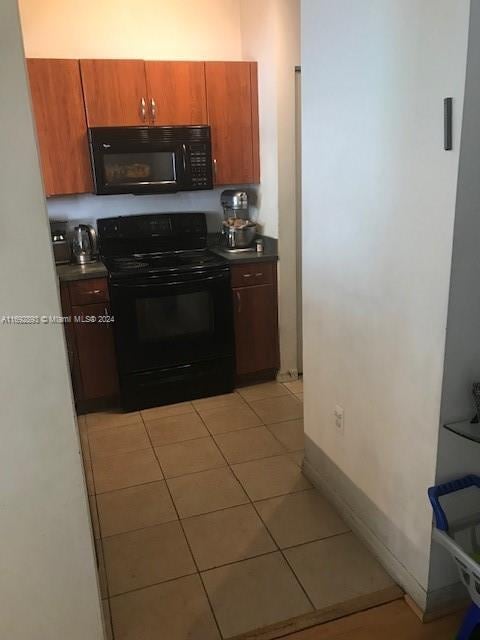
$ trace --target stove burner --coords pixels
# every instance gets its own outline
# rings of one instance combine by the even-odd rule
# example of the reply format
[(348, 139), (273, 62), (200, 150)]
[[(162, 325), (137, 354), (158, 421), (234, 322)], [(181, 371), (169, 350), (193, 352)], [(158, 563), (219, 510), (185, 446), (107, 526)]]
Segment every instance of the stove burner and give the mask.
[(112, 261), (112, 265), (115, 270), (125, 271), (130, 270), (135, 270), (139, 269), (148, 268), (149, 264), (145, 262), (130, 258), (117, 258)]
[(206, 268), (216, 267), (224, 264), (224, 260), (206, 250), (200, 251), (188, 251), (142, 254), (133, 254), (122, 256), (113, 257), (105, 260), (108, 270), (112, 273), (116, 273), (123, 276), (134, 272), (137, 274), (143, 272), (147, 274), (183, 272), (200, 270)]

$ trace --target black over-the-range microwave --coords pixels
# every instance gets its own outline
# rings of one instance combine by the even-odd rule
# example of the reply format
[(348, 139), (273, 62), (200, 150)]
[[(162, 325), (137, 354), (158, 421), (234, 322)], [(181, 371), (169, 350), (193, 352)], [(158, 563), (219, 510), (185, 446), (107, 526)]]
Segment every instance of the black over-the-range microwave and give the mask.
[(148, 194), (213, 189), (212, 160), (210, 126), (194, 125), (192, 126), (163, 126), (95, 127), (89, 129), (89, 141), (96, 194)]

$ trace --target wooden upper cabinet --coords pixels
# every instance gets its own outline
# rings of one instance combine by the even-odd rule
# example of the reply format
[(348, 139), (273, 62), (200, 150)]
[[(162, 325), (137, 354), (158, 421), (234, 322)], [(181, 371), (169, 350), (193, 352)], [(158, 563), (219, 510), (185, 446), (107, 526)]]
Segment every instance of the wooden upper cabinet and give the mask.
[(122, 126), (150, 124), (150, 118), (145, 75), (145, 65), (143, 60), (81, 60), (80, 65), (88, 126)]
[(207, 124), (207, 111), (204, 62), (178, 62), (146, 61), (145, 66), (150, 111), (154, 125), (188, 125)]
[(215, 171), (215, 181), (217, 185), (249, 183), (259, 182), (258, 108), (257, 85), (257, 64), (250, 62), (207, 62), (205, 66), (207, 98), (208, 121), (212, 130), (212, 148)]
[(48, 59), (28, 59), (27, 64), (31, 94), (33, 112), (35, 120), (46, 196), (87, 192), (92, 191), (92, 180), (87, 139), (86, 122), (78, 60)]

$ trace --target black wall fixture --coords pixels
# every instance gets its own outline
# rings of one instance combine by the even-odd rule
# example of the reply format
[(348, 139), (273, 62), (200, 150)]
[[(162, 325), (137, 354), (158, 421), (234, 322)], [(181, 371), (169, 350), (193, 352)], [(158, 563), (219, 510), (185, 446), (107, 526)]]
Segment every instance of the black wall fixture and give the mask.
[(447, 151), (452, 149), (452, 118), (453, 98), (449, 97), (444, 99), (444, 149)]

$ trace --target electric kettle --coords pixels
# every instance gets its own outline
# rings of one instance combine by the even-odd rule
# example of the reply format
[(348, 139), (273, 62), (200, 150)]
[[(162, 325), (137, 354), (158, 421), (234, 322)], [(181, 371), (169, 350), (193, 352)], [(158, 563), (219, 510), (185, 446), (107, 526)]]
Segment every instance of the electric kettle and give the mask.
[(73, 234), (72, 249), (75, 261), (78, 264), (85, 264), (93, 261), (96, 259), (97, 251), (97, 235), (95, 230), (91, 225), (81, 224), (74, 228)]

